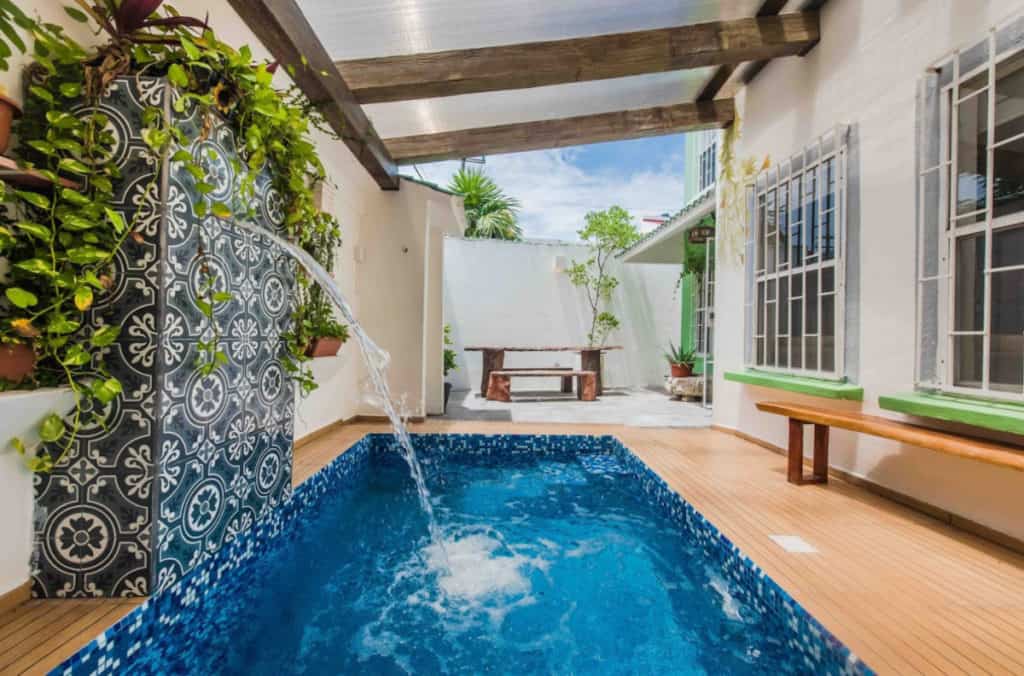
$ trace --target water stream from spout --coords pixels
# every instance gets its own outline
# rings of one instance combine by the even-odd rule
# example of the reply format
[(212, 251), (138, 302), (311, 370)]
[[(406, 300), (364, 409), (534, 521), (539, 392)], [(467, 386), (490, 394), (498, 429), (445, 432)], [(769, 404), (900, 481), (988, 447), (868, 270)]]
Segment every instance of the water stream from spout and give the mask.
[(429, 531), (434, 544), (446, 560), (444, 540), (436, 519), (422, 468), (405, 424), (392, 397), (386, 377), (386, 370), (390, 356), (372, 340), (361, 326), (331, 275), (308, 253), (279, 236), (251, 223), (235, 220), (234, 224), (250, 233), (268, 238), (290, 256), (314, 278), (331, 299), (349, 326), (361, 350), (373, 389), (393, 428), (393, 432), (403, 458), (406, 462), (416, 486), (421, 507), (427, 518)]

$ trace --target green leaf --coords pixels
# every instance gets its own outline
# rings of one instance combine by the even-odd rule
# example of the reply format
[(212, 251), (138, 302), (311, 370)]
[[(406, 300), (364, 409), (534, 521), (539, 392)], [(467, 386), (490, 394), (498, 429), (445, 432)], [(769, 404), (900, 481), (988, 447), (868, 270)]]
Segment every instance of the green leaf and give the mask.
[(184, 88), (188, 86), (189, 82), (188, 76), (184, 68), (179, 64), (173, 64), (169, 67), (167, 75), (170, 82), (176, 86)]
[(220, 291), (213, 294), (212, 298), (215, 303), (221, 303), (226, 302), (231, 300), (233, 296), (230, 292)]
[(42, 441), (50, 443), (54, 442), (61, 438), (65, 432), (66, 427), (62, 418), (58, 415), (54, 413), (44, 418), (39, 428), (39, 436)]
[(49, 454), (45, 452), (35, 457), (27, 458), (25, 462), (26, 466), (31, 472), (40, 473), (45, 473), (51, 471), (54, 465), (52, 458)]
[(93, 304), (93, 292), (91, 288), (87, 286), (80, 286), (75, 290), (74, 299), (75, 306), (81, 311), (85, 311)]
[(109, 325), (95, 331), (91, 338), (91, 344), (95, 347), (104, 347), (112, 344), (118, 337), (120, 330), (118, 326)]
[(50, 322), (47, 326), (47, 332), (57, 335), (64, 335), (72, 333), (78, 329), (81, 325), (78, 321), (68, 319), (62, 315), (57, 314)]
[(116, 398), (122, 391), (122, 385), (116, 378), (109, 378), (102, 381), (97, 380), (92, 384), (91, 391), (93, 396), (104, 404), (108, 404)]
[(190, 152), (181, 148), (172, 155), (171, 160), (177, 162), (188, 162), (192, 160), (192, 156)]
[(52, 236), (50, 229), (42, 224), (24, 221), (19, 221), (13, 224), (17, 228), (43, 241), (48, 242), (51, 240)]
[(91, 203), (88, 197), (75, 190), (67, 188), (62, 188), (60, 191), (60, 195), (62, 199), (77, 206), (83, 206)]
[(98, 290), (102, 290), (105, 288), (100, 280), (95, 273), (91, 271), (87, 271), (83, 276), (84, 281), (88, 284), (94, 288)]
[(73, 158), (65, 157), (59, 161), (59, 167), (80, 175), (87, 175), (91, 173), (91, 169), (82, 162)]
[(59, 87), (60, 92), (64, 97), (71, 98), (75, 98), (81, 95), (82, 89), (81, 84), (76, 82), (64, 82)]
[(32, 85), (27, 89), (35, 96), (49, 103), (54, 103), (54, 97), (48, 90), (41, 86), (37, 85)]
[(208, 204), (205, 200), (197, 203), (194, 208), (195, 215), (200, 218), (202, 218), (206, 216), (208, 212)]
[(24, 455), (26, 452), (26, 448), (24, 443), (19, 437), (15, 437), (10, 440), (10, 444), (20, 455)]
[(15, 195), (26, 202), (40, 209), (49, 209), (51, 205), (50, 200), (45, 196), (41, 194), (32, 192), (16, 190)]
[(49, 275), (55, 274), (49, 262), (39, 258), (33, 258), (14, 264), (14, 267), (21, 269), (34, 274)]
[(81, 366), (90, 362), (91, 356), (89, 352), (84, 349), (81, 345), (75, 344), (68, 349), (62, 362), (65, 366)]
[(193, 42), (186, 37), (180, 37), (180, 42), (186, 54), (190, 60), (197, 60), (200, 58), (201, 54), (199, 50)]
[(212, 318), (213, 314), (213, 308), (212, 304), (206, 301), (200, 299), (196, 299), (195, 304), (202, 314), (208, 318)]
[(83, 246), (81, 247), (72, 248), (67, 251), (67, 257), (71, 262), (82, 265), (103, 261), (111, 255), (109, 251), (103, 250), (93, 246)]
[(72, 139), (62, 138), (58, 139), (54, 139), (52, 142), (56, 148), (77, 154), (82, 154), (84, 150), (83, 146), (78, 142)]
[(126, 229), (126, 224), (120, 213), (106, 206), (104, 209), (105, 214), (117, 233), (123, 233)]
[(206, 182), (200, 182), (195, 185), (196, 190), (201, 194), (204, 195), (214, 191), (216, 186)]
[(64, 229), (77, 232), (80, 231), (92, 229), (99, 224), (95, 221), (89, 220), (73, 214), (66, 214), (61, 221)]
[(70, 17), (76, 21), (83, 23), (87, 23), (88, 19), (87, 15), (79, 9), (69, 6), (65, 5), (64, 10)]
[(36, 295), (19, 287), (10, 287), (5, 290), (5, 295), (12, 304), (19, 308), (27, 308), (35, 305), (39, 302)]
[(222, 202), (215, 202), (212, 206), (212, 213), (219, 218), (226, 219), (231, 217), (231, 211), (229, 207)]
[(52, 143), (39, 139), (27, 141), (27, 144), (44, 155), (51, 156), (56, 153), (56, 149)]

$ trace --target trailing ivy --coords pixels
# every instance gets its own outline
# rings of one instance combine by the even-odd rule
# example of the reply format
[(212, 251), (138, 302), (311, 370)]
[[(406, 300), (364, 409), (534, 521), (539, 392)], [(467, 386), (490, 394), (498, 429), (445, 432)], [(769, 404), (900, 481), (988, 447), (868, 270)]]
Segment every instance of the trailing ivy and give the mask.
[[(34, 63), (28, 74), (23, 117), (18, 127), (20, 160), (53, 183), (53, 190), (41, 192), (14, 190), (0, 182), (0, 197), (6, 208), (0, 216), (0, 254), (10, 264), (0, 308), (0, 342), (32, 344), (37, 356), (36, 374), (20, 388), (66, 384), (75, 395), (75, 406), (69, 415), (50, 414), (39, 427), (40, 439), (61, 449), (55, 458), (45, 448), (34, 455), (17, 439), (11, 441), (34, 471), (49, 471), (71, 447), (83, 423), (103, 425), (104, 413), (121, 392), (121, 384), (103, 368), (103, 353), (118, 337), (118, 327), (85, 321), (85, 314), (115, 284), (113, 258), (131, 242), (143, 242), (141, 234), (112, 207), (114, 185), (120, 176), (111, 152), (114, 141), (106, 116), (92, 105), (120, 75), (164, 76), (178, 89), (175, 112), (197, 109), (201, 120), (200, 141), (212, 129), (215, 115), (223, 116), (240, 142), (238, 204), (255, 205), (256, 175), (267, 166), (273, 186), (283, 198), (286, 235), (330, 269), (342, 234), (335, 218), (317, 209), (313, 189), (327, 178), (310, 135), (317, 128), (331, 135), (318, 112), (295, 86), (283, 92), (271, 86), (276, 64), (254, 63), (249, 47), (235, 49), (222, 42), (201, 20), (181, 16), (171, 7), (154, 14), (160, 0), (109, 0), (93, 5), (77, 0), (79, 8), (66, 7), (70, 18), (93, 22), (111, 37), (108, 43), (88, 52), (68, 37), (59, 26), (37, 22), (10, 10), (9, 0), (0, 0), (0, 31), (9, 37), (10, 22), (32, 37)], [(304, 393), (315, 387), (304, 351), (312, 337), (345, 333), (318, 287), (299, 269), (292, 331), (285, 337), (289, 353), (285, 365)], [(155, 107), (144, 111), (142, 136), (155, 159), (180, 163), (195, 179), (200, 194), (210, 194), (214, 187), (196, 142)], [(232, 298), (219, 290), (206, 262), (199, 261), (204, 275), (196, 305), (210, 323), (212, 339), (203, 342), (196, 368), (207, 376), (228, 360), (219, 346), (220, 331), (214, 318), (216, 306)], [(205, 198), (194, 205), (196, 217), (249, 218), (252, 213), (233, 213), (231, 205)], [(67, 109), (85, 100), (84, 108), (72, 115)], [(156, 189), (156, 174), (143, 194)], [(198, 255), (203, 258), (208, 247), (203, 242)]]

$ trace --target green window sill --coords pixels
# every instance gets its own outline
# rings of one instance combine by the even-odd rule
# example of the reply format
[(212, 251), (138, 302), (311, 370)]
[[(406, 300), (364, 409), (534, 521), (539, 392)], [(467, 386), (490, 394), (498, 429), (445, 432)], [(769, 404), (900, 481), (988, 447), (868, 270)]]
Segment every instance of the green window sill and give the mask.
[(774, 373), (749, 369), (744, 371), (724, 372), (724, 378), (731, 381), (811, 395), (825, 398), (846, 400), (863, 401), (863, 387), (844, 382)]
[(997, 431), (1024, 435), (1024, 404), (1006, 401), (936, 393), (916, 392), (879, 397), (879, 406), (884, 409), (912, 415), (965, 424)]

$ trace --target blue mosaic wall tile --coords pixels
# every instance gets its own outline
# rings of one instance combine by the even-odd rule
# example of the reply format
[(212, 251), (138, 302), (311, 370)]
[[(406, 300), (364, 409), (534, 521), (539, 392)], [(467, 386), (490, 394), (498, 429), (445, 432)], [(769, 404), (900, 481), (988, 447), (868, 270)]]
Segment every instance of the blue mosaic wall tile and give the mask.
[[(204, 604), (232, 597), (230, 586), (248, 584), (236, 571), (247, 562), (285, 545), (298, 529), (288, 527), (297, 519), (315, 518), (318, 507), (324, 499), (337, 493), (360, 490), (380, 464), (400, 462), (391, 435), (369, 434), (300, 486), (291, 498), (260, 518), (252, 528), (200, 563), (191, 573), (147, 601), (52, 672), (56, 674), (109, 674), (130, 668), (133, 657), (141, 651), (157, 651), (177, 668), (186, 667), (189, 647), (203, 644), (194, 638), (204, 632), (217, 632), (217, 627), (203, 627), (207, 618), (223, 613), (203, 613)], [(412, 436), (425, 471), (437, 470), (445, 461), (508, 464), (511, 456), (545, 455), (569, 458), (586, 453), (585, 461), (601, 469), (633, 477), (639, 489), (678, 524), (683, 536), (694, 539), (732, 585), (731, 591), (738, 600), (760, 611), (794, 652), (802, 657), (808, 673), (854, 675), (874, 673), (761, 570), (719, 531), (616, 438), (609, 436), (540, 435), (463, 435), (429, 434)], [(181, 640), (166, 641), (169, 631)]]
[[(173, 112), (174, 91), (162, 78), (132, 77), (115, 80), (97, 106), (108, 116), (115, 141), (112, 153), (122, 176), (115, 184), (114, 206), (142, 237), (128, 240), (115, 261), (114, 287), (85, 316), (90, 326), (120, 325), (118, 342), (104, 350), (107, 370), (121, 381), (124, 392), (108, 412), (106, 429), (87, 425), (63, 461), (50, 474), (35, 475), (35, 546), (33, 558), (33, 595), (39, 597), (138, 596), (170, 584), (267, 513), (291, 492), (293, 389), (279, 362), (285, 346), (281, 336), (290, 321), (294, 267), (267, 239), (231, 227), (212, 217), (197, 219), (192, 208), (200, 197), (193, 178), (180, 163), (158, 164), (141, 137), (143, 110), (161, 107), (190, 138), (200, 139), (203, 123), (196, 111)], [(239, 203), (240, 178), (234, 168), (238, 158), (230, 127), (215, 118), (203, 138), (192, 143), (213, 177), (214, 197), (232, 205), (233, 213), (247, 213), (249, 205)], [(216, 317), (229, 363), (208, 377), (200, 377), (195, 368), (199, 340), (210, 340), (212, 329), (194, 305), (200, 278), (200, 242), (217, 277), (217, 289), (232, 292), (233, 300), (218, 307)], [(257, 181), (252, 220), (268, 230), (280, 230), (284, 220), (280, 200), (264, 171)]]

